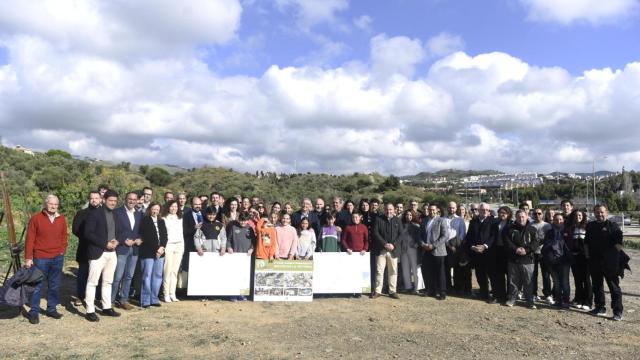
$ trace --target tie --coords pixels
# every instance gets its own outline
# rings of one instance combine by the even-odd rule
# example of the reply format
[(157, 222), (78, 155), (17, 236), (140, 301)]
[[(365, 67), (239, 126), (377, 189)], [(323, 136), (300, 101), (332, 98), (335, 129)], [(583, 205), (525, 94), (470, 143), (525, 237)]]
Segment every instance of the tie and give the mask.
[(203, 222), (203, 218), (201, 212), (197, 212), (196, 215), (197, 221), (198, 223), (202, 223)]

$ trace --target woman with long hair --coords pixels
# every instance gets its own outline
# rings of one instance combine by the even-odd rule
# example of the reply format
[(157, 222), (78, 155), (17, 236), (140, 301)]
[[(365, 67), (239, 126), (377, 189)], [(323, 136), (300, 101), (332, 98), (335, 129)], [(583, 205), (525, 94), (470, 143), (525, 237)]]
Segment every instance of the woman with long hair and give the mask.
[(592, 287), (585, 249), (585, 239), (586, 233), (587, 217), (585, 213), (579, 210), (574, 210), (570, 215), (570, 225), (567, 232), (567, 244), (572, 254), (573, 263), (571, 265), (574, 281), (575, 295), (571, 305), (577, 308), (587, 310), (591, 309), (593, 302), (593, 294)]
[(164, 220), (167, 231), (167, 243), (165, 251), (165, 256), (163, 276), (163, 284), (164, 300), (166, 303), (179, 301), (176, 296), (176, 289), (179, 270), (185, 247), (184, 243), (182, 213), (176, 200), (169, 200), (166, 204), (162, 212), (162, 219)]
[(142, 285), (140, 296), (140, 305), (145, 309), (151, 306), (160, 306), (159, 295), (160, 287), (162, 283), (164, 260), (164, 254), (167, 243), (167, 229), (164, 221), (160, 216), (160, 203), (153, 202), (148, 205), (147, 213), (143, 218), (141, 222), (140, 231), (142, 243), (139, 247), (139, 258), (141, 259)]
[(238, 208), (239, 204), (236, 198), (231, 197), (224, 202), (223, 209), (222, 221), (226, 228), (229, 224), (234, 221), (238, 221), (239, 213), (240, 213)]
[(419, 217), (413, 210), (410, 209), (405, 211), (402, 215), (403, 234), (401, 242), (401, 252), (400, 259), (404, 288), (405, 286), (405, 292), (417, 294), (418, 292), (418, 274), (417, 270), (418, 266), (418, 252), (421, 236)]

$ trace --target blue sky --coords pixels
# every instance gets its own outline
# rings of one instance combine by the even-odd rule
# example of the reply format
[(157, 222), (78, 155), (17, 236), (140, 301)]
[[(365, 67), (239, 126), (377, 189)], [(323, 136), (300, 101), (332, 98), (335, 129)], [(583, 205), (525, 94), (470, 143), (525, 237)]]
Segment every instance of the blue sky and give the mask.
[(3, 0), (0, 5), (0, 143), (6, 146), (20, 145), (40, 150), (59, 148), (80, 155), (119, 162), (173, 164), (188, 168), (203, 165), (228, 167), (244, 171), (376, 172), (400, 175), (451, 168), (549, 172), (559, 170), (588, 173), (595, 158), (600, 170), (640, 169), (640, 4), (640, 0), (495, 0), (491, 1), (403, 0), (392, 1), (328, 0), (140, 0), (132, 2), (102, 0)]
[[(546, 21), (534, 21), (528, 16), (527, 9), (521, 2), (514, 0), (496, 0), (484, 1), (464, 0), (450, 1), (442, 0), (356, 1), (348, 2), (346, 9), (335, 11), (335, 19), (311, 26), (306, 34), (297, 27), (296, 9), (292, 6), (280, 10), (275, 3), (265, 1), (245, 2), (237, 41), (221, 46), (213, 46), (215, 50), (203, 57), (213, 70), (222, 74), (242, 74), (261, 75), (270, 65), (289, 66), (300, 66), (300, 59), (321, 48), (320, 44), (310, 39), (321, 36), (333, 42), (344, 44), (343, 50), (319, 65), (327, 67), (335, 67), (352, 60), (368, 61), (369, 53), (369, 41), (372, 35), (383, 33), (389, 36), (403, 36), (425, 40), (444, 32), (459, 36), (463, 39), (465, 52), (472, 55), (497, 51), (508, 53), (532, 65), (547, 67), (559, 66), (564, 68), (574, 75), (579, 75), (586, 70), (605, 67), (620, 68), (626, 64), (637, 59), (640, 52), (640, 23), (634, 16), (595, 24), (581, 19), (569, 25)], [(353, 20), (365, 15), (371, 18), (370, 30), (364, 31), (353, 27)], [(246, 52), (248, 48), (254, 49), (251, 58), (239, 63), (229, 63), (228, 58)], [(422, 69), (426, 71), (428, 64), (435, 59), (427, 59)]]

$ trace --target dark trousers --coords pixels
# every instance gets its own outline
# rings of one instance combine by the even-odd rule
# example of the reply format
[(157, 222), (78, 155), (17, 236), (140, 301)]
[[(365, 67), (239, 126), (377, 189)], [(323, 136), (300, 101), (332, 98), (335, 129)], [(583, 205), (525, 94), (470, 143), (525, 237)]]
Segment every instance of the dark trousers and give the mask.
[(83, 300), (84, 300), (85, 296), (88, 277), (89, 271), (89, 262), (79, 262), (76, 279), (76, 284), (77, 298)]
[(587, 259), (582, 253), (573, 257), (574, 262), (571, 267), (572, 273), (573, 273), (575, 293), (575, 301), (579, 304), (591, 307), (593, 303), (593, 293)]
[(47, 259), (33, 259), (33, 264), (45, 275), (45, 279), (36, 285), (35, 290), (32, 296), (30, 304), (30, 314), (38, 314), (40, 311), (40, 299), (45, 282), (48, 286), (47, 295), (47, 307), (46, 312), (49, 313), (56, 311), (56, 307), (59, 303), (59, 290), (62, 280), (62, 273), (64, 261), (64, 255), (60, 255), (53, 258)]
[(430, 252), (425, 252), (422, 259), (423, 267), (426, 263), (427, 273), (427, 279), (425, 284), (427, 289), (427, 293), (434, 294), (446, 295), (446, 279), (445, 270), (446, 256), (435, 256)]
[(458, 294), (465, 295), (471, 295), (471, 265), (461, 266), (458, 264), (454, 264), (453, 269), (453, 287)]
[(495, 247), (489, 250), (490, 256), (489, 275), (491, 283), (492, 293), (495, 298), (502, 302), (506, 301), (507, 283), (507, 269), (508, 259), (504, 247)]
[(450, 292), (455, 289), (453, 282), (454, 281), (454, 277), (452, 277), (452, 272), (454, 268), (455, 262), (456, 264), (456, 259), (453, 253), (452, 253), (447, 248), (447, 251), (448, 255), (446, 256), (445, 267), (445, 282), (447, 291)]
[(553, 296), (555, 301), (557, 305), (564, 304), (568, 304), (570, 297), (570, 287), (569, 274), (570, 264), (555, 264), (551, 266), (551, 274), (553, 281)]
[(489, 286), (489, 254), (485, 251), (484, 253), (480, 254), (472, 252), (470, 256), (471, 263), (475, 270), (475, 276), (480, 288), (479, 293), (480, 298), (484, 299), (488, 299), (489, 295), (488, 284)]
[(534, 296), (538, 296), (538, 274), (540, 273), (542, 277), (542, 281), (543, 285), (542, 292), (543, 297), (547, 297), (552, 295), (552, 291), (551, 274), (547, 266), (543, 260), (541, 254), (535, 254), (534, 272), (533, 277), (532, 284), (533, 288), (532, 292)]
[(600, 308), (605, 308), (605, 298), (603, 281), (606, 281), (611, 297), (612, 307), (614, 314), (622, 314), (623, 310), (622, 297), (622, 293), (619, 284), (619, 276), (606, 276), (604, 273), (603, 261), (594, 260), (593, 258), (589, 264), (589, 269), (591, 273), (591, 277), (592, 281), (595, 307)]

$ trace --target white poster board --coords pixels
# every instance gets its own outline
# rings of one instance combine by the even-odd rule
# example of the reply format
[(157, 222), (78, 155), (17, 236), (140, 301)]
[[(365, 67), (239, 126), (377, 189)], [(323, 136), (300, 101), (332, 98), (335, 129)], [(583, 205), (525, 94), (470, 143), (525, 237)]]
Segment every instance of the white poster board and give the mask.
[(254, 293), (254, 301), (287, 301), (300, 302), (313, 300), (314, 262), (311, 260), (279, 260), (269, 261), (256, 259), (255, 266)]
[(313, 292), (319, 294), (350, 294), (369, 293), (371, 290), (370, 255), (367, 251), (363, 256), (359, 252), (355, 252), (350, 255), (344, 251), (339, 253), (314, 253)]
[(250, 283), (251, 261), (252, 257), (244, 253), (226, 254), (222, 256), (216, 252), (206, 252), (200, 257), (197, 252), (190, 252), (188, 279), (188, 283), (187, 296), (225, 296), (250, 295)]

